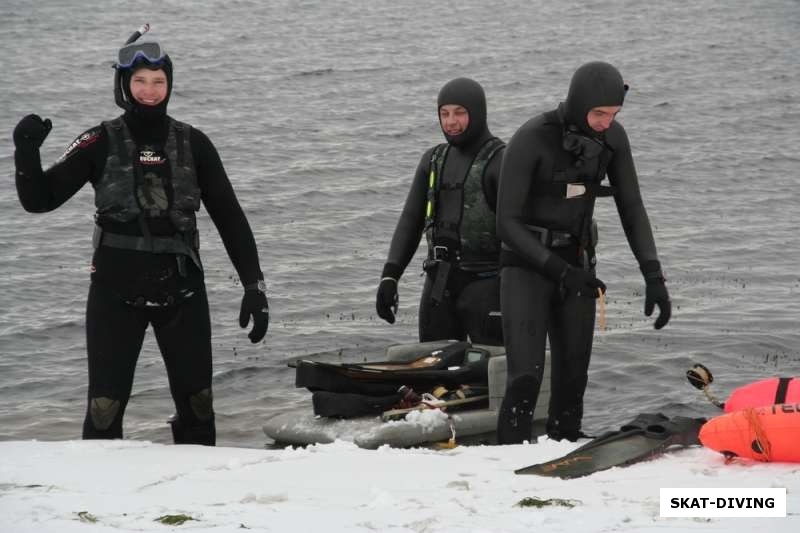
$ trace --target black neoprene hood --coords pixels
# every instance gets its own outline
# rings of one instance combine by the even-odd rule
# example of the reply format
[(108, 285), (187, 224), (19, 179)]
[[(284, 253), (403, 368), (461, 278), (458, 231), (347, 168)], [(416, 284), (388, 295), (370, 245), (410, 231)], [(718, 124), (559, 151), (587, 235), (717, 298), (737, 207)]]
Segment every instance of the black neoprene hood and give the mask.
[(565, 114), (567, 123), (576, 126), (584, 132), (591, 135), (593, 131), (589, 126), (586, 119), (589, 111), (595, 107), (606, 106), (619, 106), (623, 105), (626, 89), (623, 79), (619, 71), (614, 66), (600, 61), (587, 63), (578, 68), (572, 77), (565, 105)]
[(485, 93), (480, 84), (470, 78), (456, 78), (445, 84), (441, 89), (438, 96), (437, 112), (443, 105), (460, 105), (468, 110), (469, 116), (469, 122), (465, 131), (458, 135), (452, 137), (443, 131), (445, 137), (449, 143), (455, 146), (464, 146), (481, 137), (487, 128), (487, 114)]

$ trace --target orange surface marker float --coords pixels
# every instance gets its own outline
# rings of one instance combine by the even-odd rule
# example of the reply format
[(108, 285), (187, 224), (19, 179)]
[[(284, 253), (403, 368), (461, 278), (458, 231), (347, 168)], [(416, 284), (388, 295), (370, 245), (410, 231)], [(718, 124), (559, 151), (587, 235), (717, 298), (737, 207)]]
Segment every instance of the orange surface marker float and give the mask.
[(699, 434), (699, 439), (704, 446), (724, 454), (729, 460), (736, 457), (765, 462), (800, 462), (800, 403), (791, 403), (739, 410), (713, 418), (703, 425)]

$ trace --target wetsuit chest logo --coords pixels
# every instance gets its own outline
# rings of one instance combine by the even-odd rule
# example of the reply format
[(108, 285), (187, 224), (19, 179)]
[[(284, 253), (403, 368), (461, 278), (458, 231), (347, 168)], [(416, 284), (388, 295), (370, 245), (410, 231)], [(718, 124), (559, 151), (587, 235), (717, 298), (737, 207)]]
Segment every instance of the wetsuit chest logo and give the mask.
[(141, 150), (139, 156), (139, 162), (143, 165), (163, 165), (166, 161), (166, 159), (156, 152), (151, 150)]
[(167, 191), (168, 184), (164, 174), (167, 167), (167, 159), (163, 154), (151, 149), (141, 149), (139, 153), (138, 161), (141, 167), (141, 178), (137, 180), (136, 194), (140, 207), (151, 215), (156, 215), (169, 209), (169, 197)]

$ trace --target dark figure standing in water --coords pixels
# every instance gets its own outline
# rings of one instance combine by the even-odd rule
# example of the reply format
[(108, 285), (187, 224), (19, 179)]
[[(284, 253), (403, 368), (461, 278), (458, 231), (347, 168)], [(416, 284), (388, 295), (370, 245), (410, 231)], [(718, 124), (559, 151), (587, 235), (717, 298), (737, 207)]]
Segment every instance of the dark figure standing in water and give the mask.
[[(551, 394), (546, 432), (553, 439), (577, 440), (582, 434), (583, 397), (587, 382), (594, 327), (596, 298), (606, 287), (595, 275), (596, 227), (592, 219), (596, 197), (613, 196), (629, 244), (646, 282), (645, 315), (650, 316), (656, 304), (660, 311), (654, 327), (659, 330), (670, 320), (671, 306), (646, 210), (643, 204), (626, 131), (615, 119), (628, 89), (617, 69), (607, 63), (595, 62), (583, 65), (574, 73), (566, 100), (555, 109), (529, 120), (513, 135), (504, 157), (497, 209), (498, 234), (503, 242), (501, 302), (508, 367), (506, 394), (499, 413), (498, 434), (499, 443), (518, 443), (531, 438), (533, 414), (543, 375), (546, 339), (549, 335), (551, 351)], [(607, 174), (611, 186), (601, 185)]]
[(240, 324), (244, 329), (252, 318), (254, 326), (249, 336), (253, 344), (263, 339), (268, 327), (268, 305), (254, 238), (215, 148), (202, 132), (167, 115), (166, 108), (172, 88), (172, 62), (157, 41), (150, 39), (145, 26), (120, 49), (115, 78), (115, 98), (125, 114), (82, 133), (50, 169), (42, 170), (39, 149), (51, 129), (51, 122), (32, 114), (21, 119), (14, 132), (17, 192), (25, 210), (40, 213), (55, 210), (89, 181), (95, 190), (96, 222), (90, 287), (86, 315), (89, 380), (88, 402), (83, 431), (84, 439), (107, 439), (123, 437), (123, 415), (131, 393), (135, 368), (147, 326), (152, 324), (165, 364), (177, 413), (171, 422), (174, 442), (214, 445), (216, 437), (212, 389), (212, 361), (210, 317), (200, 257), (196, 213), (202, 202), (215, 224), (245, 289), (240, 312)]
[(492, 135), (487, 126), (486, 100), (482, 87), (472, 79), (458, 78), (447, 83), (438, 94), (438, 111), (440, 126), (447, 142), (428, 149), (420, 160), (402, 213), (395, 230), (377, 294), (376, 306), (378, 315), (389, 323), (394, 323), (398, 299), (398, 281), (414, 255), (424, 231), (428, 242), (428, 256), (424, 264), (426, 276), (419, 312), (419, 340), (424, 341), (448, 339), (470, 340), (475, 343), (502, 344), (502, 332), (499, 317), (499, 280), (498, 275), (499, 241), (496, 235), (495, 208), (503, 142)]

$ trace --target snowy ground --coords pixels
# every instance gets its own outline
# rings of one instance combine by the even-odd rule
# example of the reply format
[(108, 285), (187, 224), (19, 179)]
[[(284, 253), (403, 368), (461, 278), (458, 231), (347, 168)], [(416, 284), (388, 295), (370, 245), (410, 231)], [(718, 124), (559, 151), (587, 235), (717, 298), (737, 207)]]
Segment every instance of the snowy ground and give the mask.
[[(678, 451), (656, 460), (622, 469), (616, 468), (574, 481), (515, 475), (512, 470), (556, 457), (572, 450), (577, 445), (544, 440), (534, 445), (457, 447), (451, 450), (381, 448), (372, 452), (343, 441), (300, 449), (267, 450), (164, 445), (135, 441), (0, 442), (0, 532), (76, 532), (197, 530), (219, 532), (238, 531), (459, 532), (720, 531), (743, 531), (767, 525), (771, 531), (798, 531), (800, 521), (800, 465), (743, 463), (725, 464), (721, 455), (701, 448)], [(783, 487), (787, 488), (787, 518), (667, 518), (659, 516), (659, 489), (669, 487), (716, 488)], [(528, 496), (552, 501), (553, 505), (536, 508), (515, 505)], [(181, 525), (165, 525), (157, 519), (171, 514), (192, 517)]]

